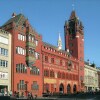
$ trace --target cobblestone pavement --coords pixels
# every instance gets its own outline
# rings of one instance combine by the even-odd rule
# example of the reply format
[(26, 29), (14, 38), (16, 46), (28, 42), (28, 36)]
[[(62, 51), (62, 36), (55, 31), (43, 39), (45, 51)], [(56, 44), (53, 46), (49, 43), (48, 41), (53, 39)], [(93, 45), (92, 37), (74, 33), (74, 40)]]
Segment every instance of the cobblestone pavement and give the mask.
[(58, 98), (58, 100), (97, 100), (93, 98), (90, 99), (86, 99), (76, 98)]
[(86, 98), (88, 99), (83, 98), (85, 99), (81, 98), (59, 98), (56, 100), (100, 100), (100, 95), (99, 97), (97, 96), (98, 97)]

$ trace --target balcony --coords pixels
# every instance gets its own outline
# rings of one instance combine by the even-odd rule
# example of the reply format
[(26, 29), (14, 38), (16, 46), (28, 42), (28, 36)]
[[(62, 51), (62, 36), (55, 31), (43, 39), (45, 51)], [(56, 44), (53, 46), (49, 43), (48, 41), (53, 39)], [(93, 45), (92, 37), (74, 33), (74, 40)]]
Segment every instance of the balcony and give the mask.
[(26, 61), (31, 61), (35, 62), (36, 59), (35, 56), (27, 56), (26, 59)]
[(37, 59), (33, 56), (27, 56), (26, 59), (26, 63), (28, 67), (32, 67), (36, 60)]
[(26, 46), (34, 48), (36, 48), (36, 46), (35, 42), (33, 43), (34, 42), (29, 42), (29, 40), (26, 44)]

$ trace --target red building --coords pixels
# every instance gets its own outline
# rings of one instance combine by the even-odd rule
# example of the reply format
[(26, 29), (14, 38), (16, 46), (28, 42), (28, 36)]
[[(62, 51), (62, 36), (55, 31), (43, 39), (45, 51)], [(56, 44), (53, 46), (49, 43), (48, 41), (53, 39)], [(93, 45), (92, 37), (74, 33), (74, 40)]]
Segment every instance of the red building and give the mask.
[(83, 28), (82, 24), (76, 15), (75, 11), (72, 11), (71, 15), (69, 20), (65, 22), (64, 28), (65, 34), (65, 51), (63, 50), (59, 50), (59, 48), (57, 47), (55, 47), (47, 43), (43, 43), (42, 49), (43, 59), (44, 77), (44, 92), (48, 91), (53, 92), (70, 93), (76, 92), (79, 91), (84, 91), (84, 85), (83, 81), (84, 73), (84, 39)]
[(42, 43), (42, 39), (41, 35), (37, 34), (32, 28), (28, 20), (21, 14), (17, 15), (14, 13), (13, 12), (12, 18), (7, 21), (2, 27), (4, 30), (9, 31), (12, 35), (12, 54), (11, 52), (12, 58), (12, 74), (11, 81), (12, 79), (11, 87), (13, 92), (16, 91), (22, 92), (26, 92), (26, 95), (28, 91), (33, 93), (34, 94), (41, 95), (43, 91), (43, 75), (42, 58), (41, 49)]
[(34, 94), (38, 94), (36, 95), (41, 96), (43, 92), (56, 92), (67, 93), (71, 93), (84, 90), (84, 85), (83, 81), (84, 73), (84, 41), (83, 26), (81, 22), (78, 18), (75, 13), (75, 11), (72, 11), (69, 21), (65, 21), (64, 29), (65, 33), (65, 50), (60, 49), (62, 45), (61, 42), (62, 42), (60, 36), (59, 37), (58, 43), (58, 47), (56, 47), (50, 44), (43, 42), (42, 41), (42, 36), (37, 33), (31, 26), (28, 20), (21, 14), (17, 15), (13, 12), (12, 18), (7, 21), (2, 27), (4, 30), (9, 31), (12, 35), (12, 78), (12, 84), (11, 82), (12, 87), (12, 91), (22, 91), (27, 93), (27, 91), (31, 91)]

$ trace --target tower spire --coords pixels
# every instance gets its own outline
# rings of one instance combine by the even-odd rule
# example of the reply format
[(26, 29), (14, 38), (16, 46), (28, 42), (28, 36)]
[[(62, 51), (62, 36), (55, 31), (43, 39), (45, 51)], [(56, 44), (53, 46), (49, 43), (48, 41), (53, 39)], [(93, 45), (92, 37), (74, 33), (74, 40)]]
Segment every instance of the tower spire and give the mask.
[(75, 0), (73, 0), (72, 5), (72, 10), (71, 14), (70, 19), (73, 19), (77, 17), (76, 15), (75, 8)]
[(73, 11), (75, 10), (75, 6), (73, 2), (73, 5), (72, 3)]
[(60, 35), (60, 31), (59, 33), (58, 44), (58, 50), (61, 50), (62, 48), (62, 40)]
[(73, 0), (72, 7), (74, 12), (75, 8), (75, 1)]

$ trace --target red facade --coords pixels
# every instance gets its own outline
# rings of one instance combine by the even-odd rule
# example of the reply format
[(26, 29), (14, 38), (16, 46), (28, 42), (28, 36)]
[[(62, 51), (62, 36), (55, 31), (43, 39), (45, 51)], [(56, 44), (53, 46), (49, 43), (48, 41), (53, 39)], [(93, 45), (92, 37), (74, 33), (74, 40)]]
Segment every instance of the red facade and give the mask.
[(19, 14), (9, 20), (8, 21), (2, 28), (8, 31), (12, 34), (12, 67), (12, 74), (11, 81), (12, 79), (11, 87), (13, 92), (15, 91), (20, 92), (24, 92), (26, 95), (28, 91), (33, 93), (33, 95), (37, 95), (41, 96), (43, 91), (43, 75), (42, 70), (43, 72), (42, 61), (41, 47), (42, 45), (42, 39), (41, 35), (37, 34), (31, 27), (31, 26), (26, 18), (21, 14)]
[(9, 31), (12, 35), (12, 83), (11, 82), (12, 87), (12, 91), (26, 92), (26, 95), (28, 91), (38, 95), (39, 96), (41, 96), (43, 92), (52, 92), (50, 93), (56, 92), (67, 93), (71, 93), (79, 91), (83, 91), (84, 86), (83, 82), (84, 70), (84, 43), (83, 39), (84, 39), (83, 31), (83, 27), (81, 23), (77, 18), (74, 11), (73, 11), (70, 18), (68, 22), (65, 22), (64, 30), (65, 32), (65, 50), (58, 50), (58, 48), (42, 41), (42, 37), (34, 30), (32, 28), (29, 22), (22, 14), (16, 15), (14, 13), (13, 18), (12, 18), (5, 23), (2, 27), (4, 30)]
[(53, 47), (48, 44), (45, 44), (44, 42), (44, 46), (42, 46), (43, 61), (44, 79), (44, 92), (47, 92), (48, 91), (52, 93), (55, 92), (68, 93), (72, 93), (78, 91), (79, 91), (78, 84), (79, 86), (78, 77), (78, 71), (79, 73), (78, 69), (79, 65), (78, 60), (69, 55), (66, 51), (58, 51), (58, 49)]
[(69, 50), (69, 51), (73, 57), (76, 57), (74, 58), (78, 59), (79, 65), (79, 70), (78, 68), (79, 72), (78, 74), (79, 78), (79, 90), (82, 91), (84, 90), (84, 82), (83, 84), (84, 78), (84, 38), (83, 27), (82, 23), (76, 15), (75, 11), (72, 11), (71, 15), (69, 20), (65, 22), (64, 30), (65, 32), (65, 50)]
[(43, 43), (42, 50), (43, 58), (44, 82), (44, 92), (48, 91), (51, 92), (71, 93), (73, 93), (79, 91), (84, 91), (84, 57), (84, 40), (83, 27), (82, 23), (78, 18), (76, 15), (75, 11), (72, 11), (71, 15), (69, 20), (65, 22), (64, 28), (65, 36), (65, 51), (63, 50), (59, 50), (58, 48), (51, 45), (47, 43)]

